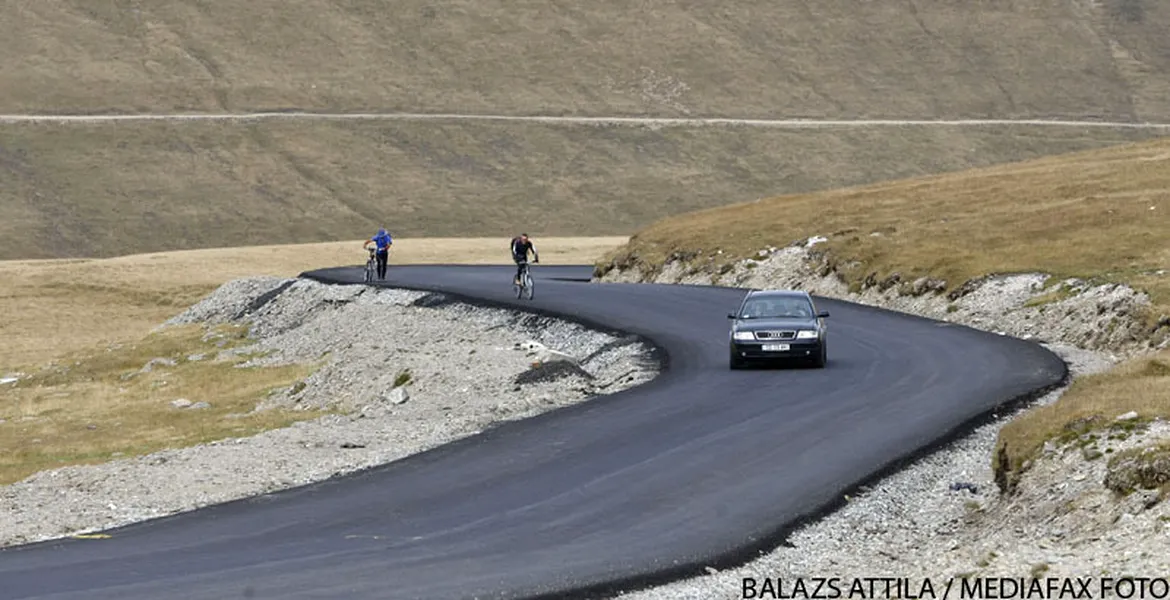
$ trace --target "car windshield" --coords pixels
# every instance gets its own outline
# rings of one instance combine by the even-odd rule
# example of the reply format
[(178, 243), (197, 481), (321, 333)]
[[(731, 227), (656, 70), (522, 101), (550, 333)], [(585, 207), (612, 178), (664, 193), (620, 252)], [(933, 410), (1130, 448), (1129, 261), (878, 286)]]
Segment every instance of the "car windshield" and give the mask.
[(749, 299), (745, 304), (739, 318), (747, 319), (758, 318), (813, 318), (813, 308), (807, 300), (797, 297), (761, 297)]

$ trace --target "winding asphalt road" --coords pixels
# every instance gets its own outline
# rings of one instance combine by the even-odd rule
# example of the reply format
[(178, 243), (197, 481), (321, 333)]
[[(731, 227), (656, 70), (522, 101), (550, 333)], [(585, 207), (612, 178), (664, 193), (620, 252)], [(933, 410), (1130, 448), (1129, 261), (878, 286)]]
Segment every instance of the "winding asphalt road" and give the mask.
[[(654, 582), (745, 559), (778, 540), (799, 518), (817, 513), (853, 486), (1000, 405), (1057, 384), (1067, 375), (1064, 363), (1034, 343), (824, 298), (818, 304), (831, 312), (828, 368), (729, 371), (726, 364), (727, 317), (744, 290), (707, 287), (582, 283), (588, 268), (536, 267), (536, 299), (522, 302), (510, 298), (509, 267), (393, 267), (387, 285), (442, 291), (492, 304), (517, 305), (647, 337), (665, 351), (668, 370), (644, 386), (511, 424), (361, 474), (110, 531), (111, 539), (48, 542), (0, 551), (0, 598), (158, 599), (293, 598), (418, 598), (517, 597), (599, 591)], [(305, 275), (326, 282), (358, 282), (358, 268), (335, 268)]]

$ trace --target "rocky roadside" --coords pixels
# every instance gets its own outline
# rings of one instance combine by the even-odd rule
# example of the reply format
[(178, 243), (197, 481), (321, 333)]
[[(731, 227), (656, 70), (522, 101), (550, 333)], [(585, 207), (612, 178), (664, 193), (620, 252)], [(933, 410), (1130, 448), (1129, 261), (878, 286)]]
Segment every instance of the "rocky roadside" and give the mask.
[(1136, 316), (1150, 302), (1146, 295), (1121, 284), (1099, 284), (1078, 279), (1054, 280), (1041, 272), (995, 276), (967, 283), (951, 294), (940, 294), (946, 283), (926, 277), (908, 281), (895, 274), (883, 280), (870, 279), (858, 290), (852, 290), (834, 272), (829, 261), (815, 247), (825, 238), (813, 237), (798, 245), (760, 250), (755, 258), (745, 259), (716, 270), (700, 261), (671, 260), (654, 274), (637, 267), (609, 269), (597, 280), (611, 282), (647, 282), (681, 284), (718, 285), (751, 288), (770, 287), (803, 289), (816, 294), (962, 324), (1041, 342), (1062, 344), (1103, 353), (1116, 360), (1170, 345), (1170, 321), (1162, 322), (1154, 332)]
[[(253, 343), (220, 354), (243, 352), (257, 356), (248, 364), (324, 363), (310, 377), (264, 400), (257, 408), (334, 408), (338, 413), (249, 437), (230, 439), (101, 464), (44, 471), (0, 490), (0, 547), (91, 532), (304, 484), (390, 462), (475, 433), (502, 421), (519, 419), (637, 385), (657, 376), (658, 362), (652, 348), (636, 338), (618, 338), (563, 321), (459, 303), (438, 294), (348, 286), (329, 286), (306, 280), (259, 278), (232, 281), (164, 325), (248, 323)], [(152, 369), (167, 369), (167, 364), (153, 360)]]
[[(796, 578), (839, 577), (846, 592), (853, 578), (908, 577), (916, 587), (929, 577), (940, 592), (948, 577), (991, 577), (1166, 577), (1170, 570), (1170, 506), (1155, 491), (1115, 494), (1116, 480), (1125, 478), (1125, 464), (1101, 458), (1134, 449), (1145, 449), (1170, 440), (1170, 423), (1158, 421), (1123, 436), (1098, 441), (1092, 454), (1075, 445), (1060, 447), (1050, 444), (1022, 479), (1015, 494), (1002, 496), (994, 480), (991, 459), (999, 429), (1023, 410), (999, 418), (848, 499), (842, 508), (793, 532), (786, 544), (740, 567), (720, 572), (708, 567), (706, 574), (671, 584), (620, 595), (624, 598), (745, 598), (745, 581), (754, 580), (759, 595), (767, 578), (783, 578), (782, 596), (764, 594), (753, 597), (793, 597)], [(636, 268), (611, 268), (596, 279), (603, 281), (728, 285), (755, 288), (800, 288), (815, 294), (897, 310), (1043, 342), (1067, 362), (1073, 379), (1109, 369), (1120, 360), (1167, 347), (1165, 332), (1151, 332), (1136, 316), (1149, 299), (1129, 287), (1076, 280), (1053, 282), (1042, 274), (1018, 274), (975, 281), (951, 295), (940, 294), (941, 283), (927, 279), (874, 281), (850, 291), (815, 250), (819, 237), (798, 245), (760, 250), (757, 257), (717, 269), (676, 259), (651, 275)], [(1059, 399), (1063, 388), (1037, 401), (1042, 405)], [(918, 587), (902, 594), (920, 594)]]

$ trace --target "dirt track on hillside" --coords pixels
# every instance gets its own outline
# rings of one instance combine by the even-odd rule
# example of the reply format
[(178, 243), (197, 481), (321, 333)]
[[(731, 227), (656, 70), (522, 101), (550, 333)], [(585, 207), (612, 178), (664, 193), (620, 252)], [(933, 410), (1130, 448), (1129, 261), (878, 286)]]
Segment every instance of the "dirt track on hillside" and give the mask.
[(858, 127), (887, 126), (1015, 126), (1094, 127), (1152, 129), (1170, 129), (1170, 123), (1152, 123), (1080, 120), (1012, 119), (908, 120), (897, 119), (833, 120), (809, 119), (750, 119), (711, 117), (686, 118), (592, 117), (439, 113), (325, 113), (292, 111), (288, 112), (137, 114), (63, 115), (0, 115), (0, 123), (37, 122), (59, 122), (181, 121), (186, 120), (221, 121), (274, 119), (364, 120), (506, 121), (540, 123), (659, 126), (710, 126), (714, 125), (792, 128)]

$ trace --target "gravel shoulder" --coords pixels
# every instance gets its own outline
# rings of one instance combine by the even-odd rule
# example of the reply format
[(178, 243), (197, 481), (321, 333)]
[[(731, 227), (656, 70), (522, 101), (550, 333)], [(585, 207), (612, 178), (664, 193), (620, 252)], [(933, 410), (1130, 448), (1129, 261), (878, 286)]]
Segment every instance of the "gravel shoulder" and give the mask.
[[(1142, 490), (1126, 495), (1116, 494), (1105, 485), (1116, 469), (1106, 457), (1170, 442), (1170, 423), (1156, 420), (1124, 434), (1097, 441), (1092, 454), (1079, 445), (1048, 445), (1023, 478), (1015, 494), (1002, 496), (994, 480), (992, 457), (999, 429), (1028, 408), (997, 415), (991, 422), (846, 499), (842, 507), (792, 532), (785, 544), (740, 567), (719, 571), (712, 567), (690, 579), (619, 595), (623, 598), (745, 598), (745, 580), (755, 580), (758, 593), (768, 578), (779, 595), (756, 597), (803, 597), (792, 587), (797, 578), (837, 577), (847, 592), (851, 580), (875, 577), (906, 577), (918, 584), (927, 577), (940, 589), (947, 577), (1165, 577), (1170, 568), (1170, 507), (1156, 491)], [(1068, 280), (1055, 287), (1043, 274), (1019, 274), (989, 278), (972, 284), (954, 297), (937, 295), (930, 280), (875, 282), (853, 292), (822, 265), (814, 249), (818, 237), (802, 245), (761, 250), (757, 257), (715, 274), (675, 260), (652, 277), (636, 271), (611, 271), (600, 280), (806, 289), (813, 293), (958, 323), (1040, 342), (1067, 361), (1073, 381), (1088, 374), (1105, 372), (1121, 360), (1159, 349), (1150, 346), (1135, 315), (1148, 298), (1125, 286)], [(1033, 406), (1056, 402), (1068, 387), (1043, 396)]]
[(563, 321), (503, 310), (469, 306), (437, 294), (356, 286), (329, 286), (310, 281), (265, 277), (232, 281), (162, 326), (197, 323), (211, 327), (224, 323), (246, 323), (253, 343), (205, 359), (216, 360), (235, 352), (255, 357), (245, 364), (256, 366), (322, 361), (322, 366), (302, 381), (263, 400), (256, 409), (330, 409), (332, 414), (249, 437), (229, 439), (100, 464), (44, 471), (0, 490), (0, 547), (97, 531), (317, 481), (390, 462), (481, 431), (503, 421), (520, 419), (644, 383), (657, 375), (659, 366), (652, 348), (637, 338), (618, 338)]

